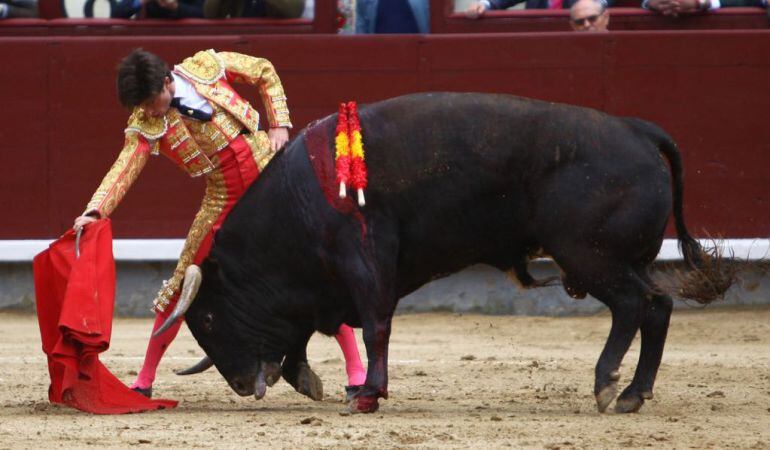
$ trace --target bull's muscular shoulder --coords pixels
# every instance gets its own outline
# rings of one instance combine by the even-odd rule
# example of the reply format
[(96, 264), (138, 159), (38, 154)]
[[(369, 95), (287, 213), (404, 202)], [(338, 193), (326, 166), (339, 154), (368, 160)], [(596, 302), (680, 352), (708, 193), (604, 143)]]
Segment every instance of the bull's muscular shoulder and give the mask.
[(225, 75), (225, 65), (213, 49), (208, 50), (198, 52), (194, 55), (185, 59), (179, 64), (175, 66), (175, 70), (181, 73), (190, 79), (203, 84), (212, 84)]
[(125, 131), (127, 132), (134, 131), (139, 133), (147, 139), (150, 140), (160, 139), (166, 132), (168, 128), (168, 122), (165, 116), (159, 117), (152, 117), (146, 114), (140, 107), (136, 107), (129, 118)]

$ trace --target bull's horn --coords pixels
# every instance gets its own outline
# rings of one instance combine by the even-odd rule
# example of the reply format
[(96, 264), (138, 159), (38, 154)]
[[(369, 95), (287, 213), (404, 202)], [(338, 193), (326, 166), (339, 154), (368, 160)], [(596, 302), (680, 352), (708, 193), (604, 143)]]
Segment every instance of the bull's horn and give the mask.
[(255, 384), (254, 395), (256, 400), (261, 400), (264, 396), (266, 392), (267, 385), (266, 383), (264, 371), (260, 370), (255, 380)]
[(181, 376), (195, 374), (203, 372), (209, 369), (214, 363), (208, 356), (204, 356), (199, 362), (192, 366), (186, 369), (176, 372), (176, 374)]
[(202, 274), (200, 268), (196, 265), (191, 265), (186, 268), (184, 281), (180, 297), (173, 312), (166, 320), (163, 324), (152, 336), (157, 337), (161, 335), (167, 330), (180, 318), (184, 315), (194, 299), (202, 280)]

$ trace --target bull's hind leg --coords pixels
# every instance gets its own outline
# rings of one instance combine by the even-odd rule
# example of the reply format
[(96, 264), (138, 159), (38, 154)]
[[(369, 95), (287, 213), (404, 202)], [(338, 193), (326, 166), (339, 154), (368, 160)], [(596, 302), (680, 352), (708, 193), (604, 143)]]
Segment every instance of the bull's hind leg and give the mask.
[(646, 285), (636, 274), (629, 270), (628, 272), (605, 280), (600, 287), (588, 290), (591, 294), (608, 306), (612, 315), (612, 326), (606, 343), (597, 363), (595, 371), (595, 383), (594, 392), (598, 410), (603, 413), (617, 394), (617, 384), (620, 376), (619, 367), (643, 320), (646, 308), (646, 297), (647, 289)]
[(669, 324), (673, 301), (668, 295), (652, 294), (652, 298), (641, 326), (641, 347), (639, 360), (632, 383), (625, 389), (616, 402), (615, 411), (625, 413), (638, 411), (643, 404), (645, 399), (651, 399), (653, 395), (653, 386), (661, 361)]

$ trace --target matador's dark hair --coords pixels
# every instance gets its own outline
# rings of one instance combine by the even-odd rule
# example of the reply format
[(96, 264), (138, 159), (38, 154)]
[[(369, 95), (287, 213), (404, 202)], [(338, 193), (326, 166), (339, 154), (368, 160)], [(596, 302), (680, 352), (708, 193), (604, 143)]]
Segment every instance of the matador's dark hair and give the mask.
[(155, 54), (139, 49), (135, 49), (121, 61), (118, 67), (117, 84), (119, 102), (124, 106), (130, 108), (137, 106), (161, 92), (163, 88), (165, 78), (171, 75), (167, 64)]

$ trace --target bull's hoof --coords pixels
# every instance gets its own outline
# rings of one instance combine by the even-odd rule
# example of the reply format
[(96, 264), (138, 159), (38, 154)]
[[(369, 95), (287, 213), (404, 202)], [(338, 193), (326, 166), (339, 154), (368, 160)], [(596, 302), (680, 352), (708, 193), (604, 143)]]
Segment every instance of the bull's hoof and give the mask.
[(350, 385), (345, 387), (346, 399), (344, 400), (348, 403), (350, 402), (357, 396), (362, 392), (364, 385)]
[(638, 412), (641, 407), (644, 403), (644, 401), (641, 397), (637, 396), (631, 396), (625, 397), (618, 398), (614, 410), (617, 413), (633, 413)]
[(597, 404), (597, 408), (600, 413), (604, 413), (609, 405), (615, 398), (617, 395), (617, 388), (619, 377), (619, 371), (612, 371), (610, 374), (610, 383), (603, 387), (595, 396)]
[(354, 414), (359, 413), (373, 413), (377, 411), (379, 407), (378, 397), (366, 396), (358, 396), (353, 398), (350, 402), (348, 406), (350, 412)]
[(618, 383), (614, 382), (609, 385), (604, 387), (595, 397), (596, 397), (597, 408), (600, 413), (604, 413), (611, 402), (613, 401), (617, 394), (617, 384)]
[(556, 282), (560, 280), (560, 276), (550, 276), (543, 279), (534, 279), (532, 283), (529, 287), (533, 288), (546, 287), (556, 285)]
[(616, 413), (631, 413), (638, 412), (643, 405), (645, 401), (653, 398), (653, 394), (652, 391), (647, 391), (640, 393), (634, 390), (633, 385), (626, 388), (626, 389), (619, 397), (614, 408)]
[(308, 365), (304, 364), (299, 369), (297, 377), (297, 383), (296, 390), (301, 394), (307, 396), (315, 401), (321, 401), (323, 398), (323, 385), (321, 380), (312, 370)]

